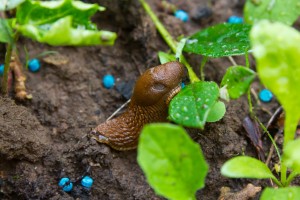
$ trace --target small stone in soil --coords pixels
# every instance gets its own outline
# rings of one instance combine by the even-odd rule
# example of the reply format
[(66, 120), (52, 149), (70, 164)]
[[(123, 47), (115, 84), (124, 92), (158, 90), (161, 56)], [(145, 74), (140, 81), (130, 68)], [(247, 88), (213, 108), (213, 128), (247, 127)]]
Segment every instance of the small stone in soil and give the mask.
[(28, 67), (29, 71), (34, 72), (35, 72), (39, 71), (41, 64), (40, 66), (40, 61), (37, 59), (31, 59), (28, 64)]
[(200, 22), (200, 21), (211, 17), (212, 15), (212, 11), (211, 9), (207, 7), (201, 7), (203, 6), (199, 7), (198, 7), (192, 10), (192, 12), (191, 16), (192, 20), (197, 21), (195, 22)]
[(189, 16), (187, 12), (183, 10), (177, 10), (174, 14), (174, 16), (184, 22), (187, 22), (189, 18)]
[(242, 17), (234, 16), (230, 16), (227, 21), (228, 23), (235, 24), (239, 24), (243, 23), (243, 18)]
[(271, 91), (267, 89), (262, 89), (264, 90), (261, 90), (259, 94), (259, 98), (261, 101), (266, 103), (271, 101), (273, 97), (273, 95)]
[(71, 191), (73, 187), (73, 183), (69, 181), (71, 180), (70, 179), (66, 177), (65, 177), (60, 180), (58, 185), (61, 187), (62, 187), (63, 191), (68, 192), (70, 192)]
[(104, 76), (102, 81), (103, 85), (106, 89), (111, 89), (115, 84), (115, 80), (114, 76), (113, 76), (109, 74), (108, 74)]
[(124, 98), (128, 100), (129, 99), (131, 98), (133, 89), (135, 82), (134, 80), (130, 80), (127, 82), (123, 82), (119, 83), (116, 87), (118, 92), (121, 93)]
[(4, 71), (4, 64), (1, 64), (0, 67), (0, 75), (3, 75)]

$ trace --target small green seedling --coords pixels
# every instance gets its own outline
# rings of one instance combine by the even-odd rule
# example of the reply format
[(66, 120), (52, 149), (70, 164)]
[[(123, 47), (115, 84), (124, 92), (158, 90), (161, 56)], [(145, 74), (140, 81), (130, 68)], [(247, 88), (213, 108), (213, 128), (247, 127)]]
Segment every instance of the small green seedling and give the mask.
[[(280, 179), (276, 178), (264, 163), (256, 159), (244, 156), (233, 158), (225, 163), (222, 168), (221, 173), (226, 176), (234, 178), (257, 178), (259, 179), (270, 178), (280, 187), (288, 187), (293, 179), (300, 174), (300, 139), (294, 140), (297, 125), (300, 119), (300, 112), (299, 108), (300, 102), (300, 60), (299, 62), (300, 49), (299, 45), (300, 41), (300, 33), (296, 30), (286, 25), (279, 23), (271, 23), (267, 21), (262, 21), (253, 27), (250, 35), (253, 48), (253, 53), (257, 61), (257, 66), (258, 74), (261, 80), (277, 97), (284, 109), (286, 117), (285, 120), (284, 135), (283, 154), (280, 159)], [(300, 187), (294, 187), (292, 188), (281, 188), (279, 189), (269, 188), (264, 191), (261, 200), (270, 199), (278, 200), (285, 199), (297, 199), (300, 195)], [(287, 167), (293, 172), (287, 174)]]
[(191, 139), (182, 127), (175, 125), (164, 123), (160, 123), (156, 124), (151, 124), (144, 127), (139, 138), (138, 153), (138, 162), (145, 174), (149, 183), (154, 189), (157, 194), (173, 200), (181, 200), (196, 199), (195, 196), (196, 191), (204, 187), (205, 183), (205, 178), (208, 171), (208, 167), (201, 150), (200, 146)]
[(59, 1), (44, 1), (22, 0), (15, 1), (9, 1), (5, 4), (0, 4), (0, 11), (8, 10), (16, 8), (16, 17), (11, 19), (0, 19), (0, 42), (7, 43), (7, 51), (5, 59), (5, 67), (2, 85), (3, 94), (7, 94), (7, 80), (12, 50), (15, 46), (20, 34), (42, 43), (46, 43), (51, 45), (58, 46), (72, 45), (73, 46), (96, 45), (112, 45), (116, 38), (116, 33), (105, 31), (99, 31), (96, 26), (90, 20), (91, 16), (95, 14), (98, 11), (102, 11), (106, 8), (101, 7), (96, 4), (87, 4), (80, 1), (65, 0)]
[[(226, 111), (225, 105), (220, 99), (220, 92), (224, 96), (230, 97), (236, 99), (247, 91), (255, 76), (254, 72), (246, 67), (238, 66), (229, 68), (226, 73), (221, 84), (222, 88), (221, 91), (217, 83), (204, 81), (204, 75), (202, 71), (200, 80), (183, 56), (182, 51), (199, 54), (205, 57), (201, 65), (201, 71), (206, 63), (208, 57), (218, 57), (247, 54), (247, 52), (250, 48), (250, 42), (248, 36), (251, 26), (244, 24), (239, 25), (233, 24), (220, 24), (209, 28), (199, 32), (190, 37), (181, 39), (178, 43), (173, 40), (171, 36), (158, 19), (149, 6), (144, 0), (140, 0), (142, 5), (151, 18), (164, 39), (171, 49), (172, 53), (159, 52), (158, 55), (161, 63), (179, 60), (187, 67), (190, 84), (186, 86), (171, 100), (169, 108), (169, 119), (179, 124), (184, 126), (203, 129), (206, 122), (215, 122), (221, 119), (224, 115)], [(141, 134), (138, 149), (138, 161), (146, 176), (149, 183), (154, 189), (156, 193), (170, 199), (195, 199), (195, 192), (204, 186), (204, 181), (207, 171), (207, 165), (197, 144), (195, 148), (193, 143), (182, 128), (172, 125), (151, 124), (145, 127)]]
[[(197, 81), (192, 83), (185, 88), (171, 101), (169, 109), (169, 119), (177, 123), (188, 127), (199, 128), (203, 129), (206, 122), (214, 122), (220, 120), (224, 115), (226, 111), (224, 103), (219, 100), (220, 96), (220, 91), (227, 93), (231, 99), (236, 99), (247, 92), (250, 85), (255, 78), (255, 74), (251, 69), (241, 66), (234, 66), (229, 68), (224, 76), (221, 84), (222, 90), (220, 90), (217, 84), (213, 82)], [(224, 23), (199, 31), (188, 38), (183, 50), (189, 53), (199, 54), (205, 56), (205, 62), (207, 57), (219, 57), (245, 54), (250, 48), (250, 42), (248, 36), (251, 26), (244, 24), (230, 24)], [(201, 72), (205, 63), (201, 67)]]

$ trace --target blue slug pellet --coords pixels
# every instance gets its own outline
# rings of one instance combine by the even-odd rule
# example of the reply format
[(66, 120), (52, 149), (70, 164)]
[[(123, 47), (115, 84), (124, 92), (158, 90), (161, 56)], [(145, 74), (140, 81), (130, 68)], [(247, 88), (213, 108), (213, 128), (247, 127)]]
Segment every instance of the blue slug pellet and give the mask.
[(1, 64), (0, 67), (0, 75), (3, 75), (4, 71), (4, 64)]
[(83, 177), (81, 181), (81, 185), (87, 189), (90, 189), (91, 188), (93, 183), (93, 179), (89, 176), (84, 176), (86, 177)]
[(28, 64), (28, 68), (31, 72), (35, 72), (39, 71), (41, 65), (39, 60), (37, 59), (31, 59)]
[(227, 21), (229, 23), (234, 24), (238, 24), (243, 23), (243, 18), (242, 17), (234, 16), (230, 16)]
[(73, 187), (73, 183), (69, 181), (71, 180), (70, 179), (66, 177), (65, 177), (60, 180), (58, 185), (64, 190), (62, 191), (69, 192), (71, 191)]
[(187, 22), (189, 19), (189, 15), (186, 11), (182, 10), (177, 10), (176, 12), (175, 10), (174, 16), (184, 22)]
[(103, 85), (106, 89), (111, 89), (115, 84), (115, 80), (114, 76), (113, 76), (109, 74), (104, 76), (102, 81)]
[(181, 85), (182, 90), (185, 86), (185, 83), (183, 81), (181, 84)]
[(273, 95), (271, 91), (267, 89), (264, 89), (260, 91), (259, 95), (259, 99), (263, 102), (270, 102), (272, 100), (273, 96)]

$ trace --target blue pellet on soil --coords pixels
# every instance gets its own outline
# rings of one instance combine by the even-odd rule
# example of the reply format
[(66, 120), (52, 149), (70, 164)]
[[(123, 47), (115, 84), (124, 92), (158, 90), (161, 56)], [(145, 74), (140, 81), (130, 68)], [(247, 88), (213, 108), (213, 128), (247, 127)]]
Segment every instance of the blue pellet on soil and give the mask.
[(264, 89), (260, 91), (259, 95), (259, 99), (263, 102), (270, 102), (272, 100), (273, 96), (273, 95), (271, 91), (267, 89)]
[(182, 10), (177, 10), (176, 12), (175, 10), (174, 16), (184, 22), (187, 22), (189, 18), (189, 15), (186, 11)]
[(37, 59), (31, 59), (28, 64), (28, 67), (29, 71), (34, 72), (40, 71), (39, 70), (41, 65), (39, 60)]
[(107, 76), (106, 74), (103, 78), (102, 82), (104, 87), (108, 89), (111, 89), (115, 84), (115, 80), (114, 76), (113, 76), (109, 74)]

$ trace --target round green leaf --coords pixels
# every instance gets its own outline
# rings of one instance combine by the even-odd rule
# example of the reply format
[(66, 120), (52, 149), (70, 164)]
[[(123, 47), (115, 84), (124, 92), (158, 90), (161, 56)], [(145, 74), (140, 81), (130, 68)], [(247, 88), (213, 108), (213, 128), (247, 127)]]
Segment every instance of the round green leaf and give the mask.
[(255, 78), (255, 72), (250, 69), (246, 68), (242, 66), (234, 66), (228, 68), (222, 80), (221, 85), (222, 87), (226, 85), (227, 90), (231, 99), (237, 99), (247, 91), (250, 85)]
[(210, 57), (221, 57), (226, 56), (241, 55), (250, 49), (250, 42), (248, 37), (251, 26), (244, 24), (236, 24), (222, 23), (224, 24), (219, 24), (200, 31), (189, 37), (183, 51), (192, 53), (199, 54)]
[(193, 199), (197, 190), (204, 187), (206, 175), (208, 171), (208, 167), (201, 150), (200, 146), (191, 139), (182, 127), (170, 124), (157, 123), (155, 124), (146, 125), (142, 131), (139, 139), (138, 152), (138, 162), (145, 174), (149, 183), (156, 193), (170, 199), (178, 200), (187, 199)]
[(290, 0), (286, 1), (280, 0), (247, 0), (247, 1), (244, 8), (244, 17), (246, 22), (250, 24), (256, 23), (257, 22), (263, 19), (267, 19), (271, 21), (276, 21), (284, 23), (288, 25), (292, 25), (297, 19), (300, 13), (300, 5), (299, 0)]
[(218, 121), (223, 118), (224, 114), (225, 116), (226, 109), (225, 104), (223, 102), (219, 101), (212, 107), (212, 108), (209, 113), (206, 121), (209, 122), (214, 122)]
[(300, 194), (300, 187), (289, 187), (285, 188), (266, 188), (263, 192), (261, 197), (260, 200), (299, 200)]
[(207, 119), (209, 113), (212, 108), (218, 100), (219, 94), (219, 90), (218, 85), (214, 82), (195, 82), (195, 83), (188, 85), (179, 92), (172, 100), (169, 107), (169, 119), (179, 124), (189, 127), (200, 128), (204, 128), (205, 123)]
[(221, 170), (221, 174), (227, 177), (234, 178), (250, 178), (263, 179), (267, 178), (276, 179), (268, 167), (262, 162), (254, 158), (245, 156), (240, 156), (233, 158), (228, 161), (222, 166)]

